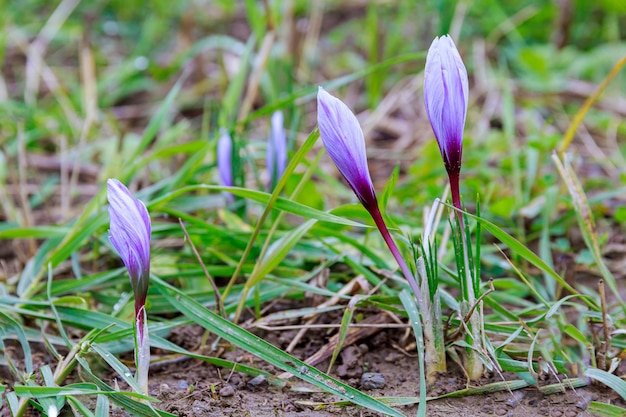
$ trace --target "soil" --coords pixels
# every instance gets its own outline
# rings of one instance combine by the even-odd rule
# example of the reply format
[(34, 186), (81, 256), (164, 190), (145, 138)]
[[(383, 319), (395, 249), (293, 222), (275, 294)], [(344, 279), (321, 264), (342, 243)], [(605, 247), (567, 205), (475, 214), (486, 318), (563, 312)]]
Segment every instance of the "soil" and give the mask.
[[(359, 407), (332, 405), (331, 402), (338, 399), (321, 392), (299, 392), (293, 388), (307, 388), (306, 384), (292, 377), (290, 386), (281, 388), (240, 373), (232, 373), (197, 360), (190, 359), (168, 365), (151, 373), (150, 393), (162, 402), (157, 405), (160, 409), (182, 416), (285, 416), (329, 417), (334, 416), (378, 416), (379, 414)], [(343, 350), (331, 373), (335, 377), (375, 397), (404, 396), (417, 396), (419, 392), (417, 361), (398, 346), (404, 334), (397, 330), (384, 330)], [(557, 394), (544, 395), (535, 387), (510, 392), (506, 391), (495, 394), (436, 400), (428, 402), (428, 417), (455, 415), (462, 416), (501, 416), (518, 417), (541, 416), (558, 417), (593, 416), (586, 409), (591, 400), (626, 405), (614, 391), (599, 385), (591, 385)], [(434, 385), (429, 387), (428, 396), (435, 396), (466, 388), (466, 379), (453, 362), (449, 372), (438, 377)], [(234, 349), (223, 353), (224, 358), (280, 374), (280, 370), (271, 367), (244, 351)], [(295, 352), (295, 356), (303, 358), (306, 351), (314, 350), (320, 339), (313, 330)], [(369, 389), (362, 387), (362, 376), (367, 372), (384, 377), (384, 388)], [(203, 333), (202, 329), (191, 326), (180, 330), (173, 335), (174, 339)], [(269, 341), (284, 348), (285, 335), (269, 332), (263, 336)], [(503, 380), (498, 375), (471, 384), (477, 386)], [(407, 416), (416, 415), (417, 405), (398, 408)], [(316, 367), (325, 371), (328, 367), (328, 360), (324, 360)], [(504, 374), (505, 379), (518, 379), (514, 376)], [(542, 381), (543, 386), (557, 381)], [(199, 340), (187, 339), (190, 344)]]
[[(300, 416), (323, 417), (337, 416), (364, 417), (381, 415), (357, 406), (332, 405), (338, 400), (292, 377), (287, 387), (272, 386), (264, 379), (222, 369), (195, 359), (186, 359), (151, 370), (150, 381), (151, 395), (161, 400), (157, 408), (181, 416), (249, 416), (254, 417), (285, 416)], [(402, 348), (407, 333), (396, 328), (376, 332), (344, 348), (330, 374), (374, 397), (406, 396), (415, 397), (419, 395), (417, 359)], [(461, 416), (497, 416), (520, 417), (538, 416), (555, 417), (585, 417), (595, 415), (585, 410), (591, 401), (600, 401), (622, 406), (626, 404), (615, 392), (601, 385), (588, 386), (550, 395), (544, 395), (535, 387), (514, 391), (504, 391), (493, 394), (435, 400), (428, 402), (428, 417), (446, 417), (451, 414)], [(466, 388), (468, 382), (454, 362), (449, 362), (449, 372), (438, 376), (436, 382), (428, 388), (427, 396), (436, 396)], [(311, 329), (292, 353), (304, 360), (324, 350), (327, 330)], [(240, 349), (229, 349), (227, 344), (218, 343), (218, 350), (223, 358), (259, 368), (278, 375), (282, 372)], [(170, 339), (188, 348), (199, 345), (204, 330), (196, 326), (185, 326), (173, 332)], [(293, 338), (295, 332), (278, 332), (256, 331), (266, 340), (284, 349)], [(491, 382), (519, 379), (515, 374), (494, 375), (472, 383), (471, 387), (482, 386)], [(411, 416), (416, 415), (417, 405), (398, 407), (404, 415)], [(325, 372), (328, 368), (329, 360), (325, 359), (316, 366)], [(553, 377), (542, 381), (540, 385), (552, 384), (558, 381)], [(128, 415), (118, 410), (117, 416)], [(202, 353), (215, 355), (216, 351)]]

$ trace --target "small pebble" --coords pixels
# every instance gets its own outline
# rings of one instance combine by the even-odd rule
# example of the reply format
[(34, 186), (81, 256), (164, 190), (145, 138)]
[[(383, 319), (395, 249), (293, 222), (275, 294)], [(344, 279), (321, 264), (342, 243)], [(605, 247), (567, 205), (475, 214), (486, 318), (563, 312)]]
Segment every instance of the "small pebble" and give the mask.
[(151, 395), (155, 396), (159, 394), (170, 392), (171, 390), (169, 385), (165, 383), (161, 383), (158, 387), (158, 389), (157, 391), (153, 390), (149, 393), (151, 393)]
[(392, 363), (396, 362), (404, 356), (397, 352), (391, 352), (384, 358), (385, 362)]
[(500, 416), (505, 416), (507, 414), (508, 410), (506, 408), (502, 407), (497, 407), (495, 411), (495, 415)]
[(386, 380), (382, 374), (378, 373), (367, 372), (362, 375), (361, 380), (361, 387), (366, 390), (377, 389), (383, 389), (386, 385)]
[(268, 384), (267, 379), (264, 375), (259, 375), (247, 382), (247, 388), (253, 391), (258, 389), (262, 387), (260, 386), (266, 385)]
[(230, 397), (234, 395), (235, 394), (235, 390), (233, 386), (229, 384), (226, 384), (225, 386), (220, 389), (219, 394), (222, 397)]
[(507, 405), (514, 408), (517, 407), (524, 398), (526, 396), (526, 392), (524, 391), (515, 391), (508, 399), (506, 402), (506, 406)]
[(185, 390), (189, 389), (189, 383), (185, 380), (180, 380), (178, 383), (178, 389), (181, 390)]

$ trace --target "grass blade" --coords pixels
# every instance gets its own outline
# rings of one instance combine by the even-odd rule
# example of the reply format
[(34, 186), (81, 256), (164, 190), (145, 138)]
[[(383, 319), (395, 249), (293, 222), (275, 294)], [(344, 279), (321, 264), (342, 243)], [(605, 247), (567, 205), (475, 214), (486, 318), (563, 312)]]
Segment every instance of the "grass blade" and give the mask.
[(419, 404), (417, 413), (417, 417), (425, 417), (427, 412), (426, 397), (426, 391), (425, 362), (425, 349), (422, 328), (418, 308), (414, 296), (404, 289), (399, 294), (400, 299), (409, 317), (416, 340), (418, 354), (420, 390), (419, 395)]
[(617, 376), (596, 368), (589, 368), (585, 371), (584, 375), (600, 382), (612, 389), (618, 394), (626, 401), (626, 382)]
[(626, 409), (616, 406), (595, 401), (591, 401), (586, 411), (595, 415), (602, 417), (626, 417)]

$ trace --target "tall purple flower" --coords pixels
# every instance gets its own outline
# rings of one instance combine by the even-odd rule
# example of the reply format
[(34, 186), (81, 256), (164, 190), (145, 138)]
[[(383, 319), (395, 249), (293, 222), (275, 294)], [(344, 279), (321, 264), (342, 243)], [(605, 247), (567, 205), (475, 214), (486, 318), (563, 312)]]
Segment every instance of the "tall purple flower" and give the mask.
[(135, 298), (135, 320), (137, 379), (140, 387), (147, 393), (147, 382), (149, 362), (149, 347), (146, 318), (145, 305), (148, 288), (150, 269), (150, 252), (151, 224), (149, 215), (144, 204), (133, 196), (127, 188), (116, 179), (108, 179), (107, 184), (107, 196), (109, 203), (110, 224), (109, 239), (120, 256), (128, 271)]
[(269, 172), (268, 189), (273, 189), (285, 171), (287, 160), (287, 150), (286, 133), (283, 124), (283, 114), (280, 110), (274, 112), (271, 118), (271, 127), (267, 145), (267, 168)]
[(432, 128), (436, 137), (450, 182), (453, 202), (454, 206), (460, 209), (459, 178), (461, 169), (463, 132), (465, 123), (468, 104), (468, 78), (466, 69), (453, 41), (450, 35), (435, 38), (430, 47), (427, 55), (424, 82), (424, 97), (426, 109)]
[(369, 172), (363, 133), (356, 117), (342, 101), (332, 96), (320, 87), (318, 93), (318, 123), (321, 138), (328, 153), (340, 172), (347, 181), (364, 207), (371, 215), (384, 240), (409, 284), (416, 298), (420, 300), (420, 291), (414, 276), (400, 252), (389, 232), (379, 208), (373, 184)]
[(367, 162), (365, 143), (363, 133), (356, 117), (342, 101), (332, 96), (321, 87), (319, 87), (318, 96), (318, 123), (322, 140), (331, 158), (335, 163), (338, 169), (350, 185), (359, 200), (368, 211), (378, 207), (377, 201)]

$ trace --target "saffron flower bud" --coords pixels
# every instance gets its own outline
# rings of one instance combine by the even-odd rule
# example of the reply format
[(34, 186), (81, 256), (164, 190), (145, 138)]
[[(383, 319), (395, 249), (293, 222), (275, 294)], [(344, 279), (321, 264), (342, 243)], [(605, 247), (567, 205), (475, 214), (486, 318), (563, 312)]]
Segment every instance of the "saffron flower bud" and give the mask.
[(363, 133), (356, 117), (342, 101), (332, 96), (321, 87), (319, 87), (318, 96), (318, 124), (321, 138), (328, 153), (340, 172), (347, 181), (361, 203), (368, 211), (374, 208), (378, 208), (377, 200), (368, 167), (365, 144)]
[(460, 172), (462, 155), (462, 142), (468, 104), (468, 78), (466, 69), (452, 39), (447, 35), (440, 38), (435, 38), (428, 51), (426, 62), (424, 84), (424, 97), (427, 113), (441, 151), (445, 166), (448, 172)]
[(137, 370), (136, 375), (137, 380), (144, 393), (147, 393), (148, 370), (150, 358), (145, 306), (148, 288), (150, 269), (150, 252), (151, 224), (149, 215), (144, 204), (133, 196), (127, 188), (116, 179), (108, 179), (107, 184), (107, 196), (109, 203), (110, 224), (109, 239), (111, 243), (117, 251), (128, 271), (135, 299), (135, 328), (136, 348), (135, 357)]
[(462, 157), (462, 147), (463, 133), (468, 105), (468, 78), (466, 69), (453, 41), (450, 35), (434, 38), (427, 54), (424, 81), (424, 97), (426, 110), (439, 147), (449, 177), (453, 202), (454, 206), (460, 209), (459, 180)]
[(151, 222), (145, 205), (134, 197), (126, 187), (116, 179), (107, 180), (110, 221), (109, 240), (119, 254), (129, 273), (132, 287), (135, 295), (136, 310), (145, 303), (148, 286), (150, 262), (150, 252)]
[[(217, 155), (216, 159), (221, 182), (225, 186), (233, 186), (233, 173), (232, 169), (233, 155), (233, 145), (231, 137), (225, 128), (220, 128), (220, 137), (218, 138), (217, 149)], [(234, 197), (231, 193), (225, 192), (223, 194), (227, 201), (230, 202), (234, 201)]]
[(271, 127), (267, 145), (267, 167), (269, 174), (268, 187), (271, 191), (275, 186), (285, 171), (287, 160), (287, 148), (286, 133), (283, 124), (283, 113), (279, 110), (274, 112), (271, 118)]
[(342, 101), (332, 96), (320, 87), (318, 93), (318, 123), (321, 138), (328, 153), (340, 172), (347, 181), (364, 207), (371, 215), (384, 240), (395, 259), (419, 302), (420, 296), (420, 291), (414, 276), (400, 252), (388, 230), (379, 208), (374, 188), (368, 168), (364, 136), (356, 117)]
[(217, 164), (222, 184), (226, 186), (233, 186), (232, 161), (232, 140), (227, 130), (221, 127), (220, 134), (217, 145)]

